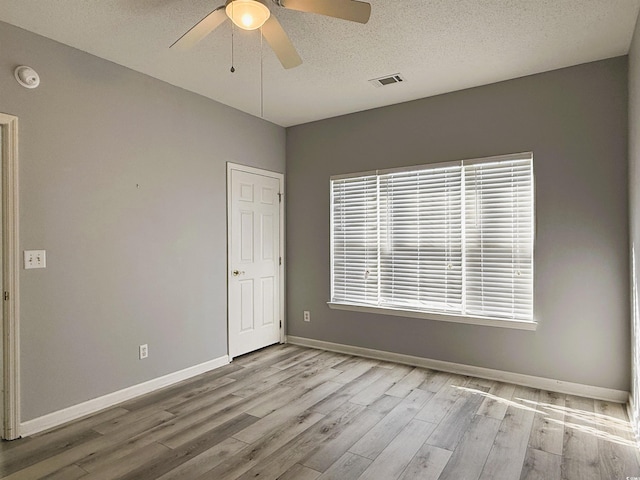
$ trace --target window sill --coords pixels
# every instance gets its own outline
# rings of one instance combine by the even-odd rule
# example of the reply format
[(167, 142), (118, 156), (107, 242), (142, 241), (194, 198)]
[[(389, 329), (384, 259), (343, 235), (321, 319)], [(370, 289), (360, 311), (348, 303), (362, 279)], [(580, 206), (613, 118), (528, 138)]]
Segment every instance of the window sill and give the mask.
[(427, 312), (387, 308), (350, 304), (327, 302), (330, 309), (343, 310), (406, 317), (467, 324), (485, 326), (516, 329), (534, 331), (537, 329), (537, 322), (533, 321), (526, 321), (480, 317), (473, 317), (450, 314), (443, 314)]

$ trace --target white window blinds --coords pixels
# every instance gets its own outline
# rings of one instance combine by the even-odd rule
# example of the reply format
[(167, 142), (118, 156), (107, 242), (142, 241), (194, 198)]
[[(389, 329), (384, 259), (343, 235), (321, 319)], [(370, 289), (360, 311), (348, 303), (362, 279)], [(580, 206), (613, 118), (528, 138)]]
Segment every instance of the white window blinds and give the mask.
[(380, 304), (443, 311), (460, 311), (462, 291), (461, 204), (461, 179), (459, 166), (416, 171), (384, 174), (379, 176), (380, 188)]
[(334, 182), (332, 186), (332, 264), (333, 280), (332, 289), (334, 297), (348, 303), (369, 304), (377, 305), (378, 301), (378, 195), (377, 176), (370, 175)]
[(366, 175), (332, 178), (331, 184), (332, 302), (339, 303), (484, 317), (533, 321), (533, 186), (532, 155), (528, 153), (470, 162), (460, 162), (380, 172)]
[(471, 315), (505, 317), (525, 320), (532, 319), (533, 303), (532, 299), (533, 279), (533, 198), (532, 165), (529, 159), (504, 162), (478, 163), (464, 167), (465, 203), (466, 313)]

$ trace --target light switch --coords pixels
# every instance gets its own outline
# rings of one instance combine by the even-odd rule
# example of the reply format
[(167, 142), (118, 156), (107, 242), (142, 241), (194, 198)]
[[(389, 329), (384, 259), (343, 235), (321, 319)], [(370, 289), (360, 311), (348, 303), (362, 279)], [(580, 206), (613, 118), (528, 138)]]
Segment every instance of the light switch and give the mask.
[(24, 269), (46, 268), (46, 250), (24, 250)]

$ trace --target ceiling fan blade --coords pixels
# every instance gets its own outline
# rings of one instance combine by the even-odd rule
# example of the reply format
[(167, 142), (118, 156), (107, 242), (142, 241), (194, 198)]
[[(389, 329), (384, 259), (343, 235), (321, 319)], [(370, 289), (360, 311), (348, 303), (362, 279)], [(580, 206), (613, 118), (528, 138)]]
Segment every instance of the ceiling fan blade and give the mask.
[(281, 6), (294, 10), (319, 14), (356, 22), (364, 24), (368, 22), (371, 12), (371, 6), (369, 3), (352, 0), (281, 0)]
[(262, 27), (262, 33), (264, 37), (276, 54), (281, 63), (285, 69), (293, 68), (301, 64), (302, 60), (282, 27), (275, 17), (272, 14)]
[(225, 11), (225, 7), (221, 6), (206, 16), (170, 46), (170, 48), (176, 47), (177, 49), (184, 50), (188, 50), (194, 46), (214, 30), (228, 18)]

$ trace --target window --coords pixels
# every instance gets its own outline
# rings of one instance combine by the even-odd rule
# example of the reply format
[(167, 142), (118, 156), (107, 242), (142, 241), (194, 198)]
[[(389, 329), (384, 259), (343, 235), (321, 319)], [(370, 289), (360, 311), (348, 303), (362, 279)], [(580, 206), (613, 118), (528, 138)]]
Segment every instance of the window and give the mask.
[(333, 177), (331, 181), (331, 215), (332, 305), (348, 305), (458, 316), (533, 322), (533, 221), (534, 217), (532, 153), (480, 159)]

